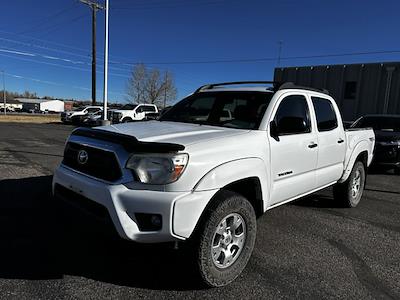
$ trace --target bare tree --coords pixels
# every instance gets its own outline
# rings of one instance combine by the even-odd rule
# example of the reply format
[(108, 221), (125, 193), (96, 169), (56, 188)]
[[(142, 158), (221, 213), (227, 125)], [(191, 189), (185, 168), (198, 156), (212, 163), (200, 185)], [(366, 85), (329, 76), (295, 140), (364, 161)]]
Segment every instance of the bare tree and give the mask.
[(174, 82), (173, 75), (168, 71), (161, 75), (160, 70), (156, 69), (148, 70), (144, 64), (138, 64), (140, 65), (135, 65), (132, 71), (131, 76), (128, 80), (127, 85), (127, 93), (131, 102), (136, 103), (151, 103), (161, 107), (166, 106), (168, 102), (176, 99), (177, 90)]
[(131, 75), (127, 83), (127, 92), (129, 100), (135, 103), (140, 103), (144, 101), (145, 95), (145, 90), (146, 90), (145, 86), (147, 79), (147, 72), (146, 66), (142, 64), (139, 64), (134, 66), (132, 70)]

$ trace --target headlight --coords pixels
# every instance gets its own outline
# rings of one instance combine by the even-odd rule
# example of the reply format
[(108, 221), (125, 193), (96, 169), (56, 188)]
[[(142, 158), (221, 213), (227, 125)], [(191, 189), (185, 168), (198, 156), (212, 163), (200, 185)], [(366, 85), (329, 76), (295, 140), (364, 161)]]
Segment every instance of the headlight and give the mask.
[(182, 174), (183, 173), (188, 162), (188, 154), (134, 154), (129, 159), (125, 167), (132, 170), (140, 182), (150, 184), (164, 184), (171, 183), (179, 179)]

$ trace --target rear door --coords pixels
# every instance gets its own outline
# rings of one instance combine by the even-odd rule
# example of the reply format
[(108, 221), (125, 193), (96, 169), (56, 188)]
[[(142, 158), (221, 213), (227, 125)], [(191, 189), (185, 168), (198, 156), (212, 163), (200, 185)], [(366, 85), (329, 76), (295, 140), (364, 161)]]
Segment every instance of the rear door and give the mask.
[[(312, 125), (310, 110), (310, 101), (304, 94), (288, 93), (279, 99), (272, 116), (272, 123), (276, 124), (276, 131), (279, 138), (270, 137), (271, 159), (271, 169), (273, 181), (271, 200), (272, 205), (282, 202), (315, 189), (316, 185), (315, 171), (317, 163), (317, 157), (318, 149), (316, 132)], [(271, 125), (270, 126), (270, 136), (271, 134)]]
[(330, 184), (338, 180), (342, 175), (344, 166), (343, 165), (346, 148), (344, 129), (339, 116), (339, 112), (336, 105), (334, 105), (333, 101), (327, 98), (311, 96), (316, 118), (316, 125), (318, 133), (318, 158), (316, 174), (317, 186), (319, 187)]

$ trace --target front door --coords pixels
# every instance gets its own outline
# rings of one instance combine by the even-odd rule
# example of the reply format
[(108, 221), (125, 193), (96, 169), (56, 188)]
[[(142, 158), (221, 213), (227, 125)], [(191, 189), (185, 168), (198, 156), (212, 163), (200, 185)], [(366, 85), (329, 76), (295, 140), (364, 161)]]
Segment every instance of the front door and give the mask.
[(273, 181), (271, 197), (271, 205), (283, 202), (297, 196), (308, 192), (316, 188), (316, 177), (315, 173), (316, 169), (318, 153), (317, 135), (315, 130), (312, 125), (309, 100), (303, 95), (293, 94), (282, 97), (273, 115), (272, 121), (275, 126), (275, 138), (270, 137), (271, 155), (271, 177)]

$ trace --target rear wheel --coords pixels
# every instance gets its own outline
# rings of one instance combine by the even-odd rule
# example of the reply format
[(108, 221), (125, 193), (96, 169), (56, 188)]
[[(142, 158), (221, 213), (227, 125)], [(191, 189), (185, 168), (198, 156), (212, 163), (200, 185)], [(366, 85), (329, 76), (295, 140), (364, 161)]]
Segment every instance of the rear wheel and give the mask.
[(333, 190), (334, 195), (334, 199), (338, 201), (345, 207), (351, 208), (357, 206), (362, 196), (364, 190), (366, 174), (364, 164), (360, 161), (356, 161), (349, 177), (345, 182), (336, 184)]
[(250, 257), (253, 250), (256, 236), (256, 218), (254, 210), (251, 204), (245, 198), (238, 194), (228, 191), (222, 191), (217, 196), (212, 205), (208, 208), (201, 224), (194, 236), (195, 240), (194, 244), (196, 256), (196, 265), (205, 284), (211, 287), (216, 287), (223, 286), (230, 283), (239, 276), (245, 267)]

